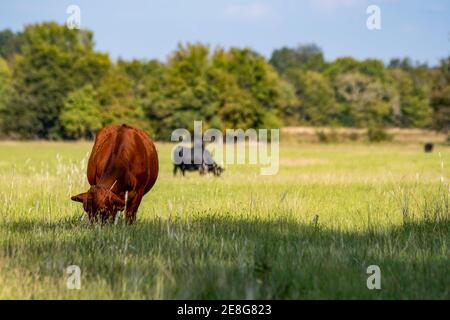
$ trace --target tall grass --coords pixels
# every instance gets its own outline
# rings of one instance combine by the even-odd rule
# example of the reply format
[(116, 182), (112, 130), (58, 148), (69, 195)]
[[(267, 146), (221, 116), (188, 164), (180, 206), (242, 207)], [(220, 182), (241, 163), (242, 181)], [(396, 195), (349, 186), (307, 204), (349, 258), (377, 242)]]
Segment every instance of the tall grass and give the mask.
[[(86, 164), (90, 143), (0, 143), (0, 298), (120, 298), (154, 299), (191, 298), (279, 298), (283, 299), (312, 298), (446, 298), (450, 297), (449, 254), (449, 192), (447, 163), (450, 159), (450, 147), (437, 147), (440, 153), (424, 154), (419, 145), (378, 144), (281, 145), (281, 170), (277, 176), (259, 176), (259, 168), (248, 166), (229, 166), (222, 178), (200, 177), (192, 172), (185, 178), (171, 176), (170, 145), (158, 144), (161, 166), (161, 174), (155, 187), (144, 199), (135, 225), (126, 226), (121, 218), (117, 223), (104, 226), (88, 224), (80, 204), (70, 201), (70, 196), (87, 189)], [(67, 290), (65, 268), (73, 264), (80, 266), (82, 273), (82, 290)], [(368, 290), (366, 286), (366, 267), (373, 264), (379, 265), (382, 273), (382, 290)]]

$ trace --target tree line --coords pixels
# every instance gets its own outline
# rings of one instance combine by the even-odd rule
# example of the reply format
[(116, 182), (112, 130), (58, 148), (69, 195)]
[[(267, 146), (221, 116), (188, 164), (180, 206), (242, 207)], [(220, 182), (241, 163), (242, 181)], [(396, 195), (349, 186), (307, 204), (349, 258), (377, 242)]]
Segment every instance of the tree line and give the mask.
[(204, 126), (222, 129), (231, 128), (277, 128), (283, 126), (331, 126), (381, 128), (388, 127), (429, 128), (448, 132), (450, 123), (450, 56), (442, 60), (438, 66), (430, 68), (427, 64), (412, 63), (410, 59), (392, 59), (388, 65), (377, 59), (356, 60), (350, 57), (339, 58), (331, 62), (326, 61), (320, 48), (312, 44), (275, 50), (269, 60), (249, 48), (213, 49), (203, 44), (180, 44), (164, 62), (153, 60), (112, 61), (108, 54), (96, 51), (94, 47), (93, 33), (88, 30), (72, 30), (52, 22), (28, 25), (20, 32), (0, 31), (0, 136), (7, 138), (30, 139), (90, 139), (100, 127), (113, 123), (126, 123), (139, 126), (152, 134), (156, 139), (169, 140), (171, 131), (177, 128), (192, 128), (194, 120), (203, 120)]

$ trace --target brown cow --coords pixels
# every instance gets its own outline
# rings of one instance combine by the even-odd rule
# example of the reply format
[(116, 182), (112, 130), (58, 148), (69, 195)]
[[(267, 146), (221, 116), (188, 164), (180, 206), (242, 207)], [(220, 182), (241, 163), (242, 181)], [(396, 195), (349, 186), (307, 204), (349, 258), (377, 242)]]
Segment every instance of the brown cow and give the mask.
[[(105, 127), (98, 132), (89, 160), (87, 171), (88, 180), (91, 187), (87, 192), (71, 197), (73, 201), (82, 202), (84, 210), (88, 213), (90, 222), (96, 221), (99, 214), (103, 222), (115, 217), (117, 212), (126, 209), (125, 217), (127, 223), (131, 223), (135, 220), (137, 211), (143, 196), (152, 188), (156, 181), (158, 173), (158, 158), (156, 149), (152, 141), (146, 133), (139, 129), (123, 124), (122, 126), (112, 125)], [(125, 197), (129, 198), (125, 205)]]

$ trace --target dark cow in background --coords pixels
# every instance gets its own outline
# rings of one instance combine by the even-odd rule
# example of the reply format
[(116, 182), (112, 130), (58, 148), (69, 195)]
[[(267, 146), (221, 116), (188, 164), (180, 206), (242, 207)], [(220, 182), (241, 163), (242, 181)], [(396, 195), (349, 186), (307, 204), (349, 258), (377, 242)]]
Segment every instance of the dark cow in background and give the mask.
[(426, 153), (430, 153), (432, 152), (434, 147), (433, 143), (426, 143), (424, 146), (424, 150)]
[(203, 146), (199, 147), (201, 151), (199, 155), (195, 154), (194, 148), (190, 147), (180, 146), (176, 147), (173, 153), (173, 159), (182, 159), (181, 163), (174, 163), (173, 174), (175, 177), (179, 169), (184, 177), (186, 171), (198, 171), (200, 175), (204, 175), (211, 172), (216, 176), (220, 176), (224, 169), (215, 162), (210, 152)]
[(103, 222), (115, 218), (117, 212), (126, 209), (125, 217), (128, 224), (135, 220), (137, 211), (143, 197), (155, 184), (158, 174), (158, 158), (156, 149), (152, 141), (146, 133), (139, 129), (124, 124), (120, 126), (116, 125), (107, 126), (98, 132), (89, 160), (87, 171), (88, 180), (91, 187), (87, 192), (73, 196), (71, 200), (83, 203), (83, 208), (88, 214), (90, 222), (95, 222), (99, 215)]

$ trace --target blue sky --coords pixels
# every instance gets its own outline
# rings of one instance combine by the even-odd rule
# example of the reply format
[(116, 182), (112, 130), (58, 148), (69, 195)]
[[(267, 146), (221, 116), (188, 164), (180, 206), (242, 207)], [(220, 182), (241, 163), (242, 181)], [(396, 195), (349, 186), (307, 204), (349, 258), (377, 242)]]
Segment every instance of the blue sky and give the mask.
[[(125, 1), (85, 0), (15, 0), (0, 2), (0, 29), (9, 28), (18, 31), (26, 24), (45, 21), (65, 22), (68, 16), (65, 9), (72, 3), (81, 8), (81, 26), (94, 31), (97, 49), (111, 53), (111, 57), (157, 59), (164, 60), (179, 42), (201, 42), (209, 44), (213, 47), (248, 46), (268, 57), (275, 48), (313, 42), (322, 48), (328, 61), (340, 56), (353, 56), (359, 59), (374, 57), (387, 61), (393, 57), (409, 56), (415, 61), (427, 62), (434, 65), (442, 58), (450, 54), (450, 0), (411, 1), (403, 0), (261, 0), (235, 1), (213, 0), (131, 0)], [(366, 7), (373, 3), (381, 8), (381, 30), (371, 31), (366, 28)]]

